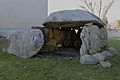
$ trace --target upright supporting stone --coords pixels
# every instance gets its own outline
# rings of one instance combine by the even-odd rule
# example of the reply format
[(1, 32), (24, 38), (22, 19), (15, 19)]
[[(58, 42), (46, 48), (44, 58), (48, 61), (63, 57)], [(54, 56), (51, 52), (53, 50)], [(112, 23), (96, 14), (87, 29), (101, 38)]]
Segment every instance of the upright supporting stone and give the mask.
[(82, 39), (82, 45), (80, 50), (80, 54), (81, 56), (86, 54), (90, 54), (90, 55), (98, 53), (106, 49), (107, 49), (107, 44), (108, 46), (107, 39), (107, 32), (105, 28), (99, 28), (98, 26), (90, 24), (88, 24), (84, 26), (82, 31), (81, 34), (80, 38)]

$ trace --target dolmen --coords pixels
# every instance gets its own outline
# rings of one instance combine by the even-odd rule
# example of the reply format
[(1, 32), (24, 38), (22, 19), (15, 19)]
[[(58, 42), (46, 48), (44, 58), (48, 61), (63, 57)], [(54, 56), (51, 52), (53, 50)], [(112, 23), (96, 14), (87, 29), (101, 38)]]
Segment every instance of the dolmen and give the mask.
[(116, 49), (112, 48), (108, 48), (108, 40), (107, 31), (105, 27), (104, 27), (105, 25), (101, 19), (87, 11), (77, 9), (75, 10), (66, 10), (54, 12), (50, 14), (44, 23), (43, 22), (44, 27), (37, 29), (33, 29), (21, 30), (14, 33), (7, 38), (7, 40), (6, 44), (3, 49), (5, 51), (9, 53), (9, 54), (13, 54), (24, 58), (28, 58), (33, 56), (37, 54), (39, 52), (52, 52), (56, 51), (59, 47), (75, 48), (75, 49), (79, 50), (80, 58), (80, 63), (85, 64), (100, 64), (104, 67), (111, 67), (111, 63), (110, 63), (106, 61), (108, 57), (111, 57), (115, 55), (116, 51)]

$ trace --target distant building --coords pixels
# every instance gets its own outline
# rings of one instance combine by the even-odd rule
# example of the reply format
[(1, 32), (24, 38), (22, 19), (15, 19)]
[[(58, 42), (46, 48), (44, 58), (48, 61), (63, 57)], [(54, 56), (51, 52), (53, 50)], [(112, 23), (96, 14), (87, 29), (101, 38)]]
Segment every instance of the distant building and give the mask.
[(42, 24), (46, 18), (48, 14), (48, 5), (47, 0), (0, 0), (0, 28), (14, 28), (29, 27), (36, 26), (37, 24), (37, 26)]

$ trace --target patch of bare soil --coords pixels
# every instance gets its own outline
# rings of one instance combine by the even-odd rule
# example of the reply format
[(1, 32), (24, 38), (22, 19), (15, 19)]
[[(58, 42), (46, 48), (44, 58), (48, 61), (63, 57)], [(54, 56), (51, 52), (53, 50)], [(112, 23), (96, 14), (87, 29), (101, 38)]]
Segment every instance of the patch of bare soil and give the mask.
[(69, 58), (74, 59), (72, 58), (77, 59), (79, 59), (80, 55), (79, 52), (80, 51), (73, 48), (60, 48), (54, 52), (51, 52), (41, 53), (35, 56), (33, 57), (37, 57), (36, 56), (42, 58), (42, 57), (46, 57), (50, 56), (55, 58), (56, 57), (65, 58)]
[(56, 55), (57, 55), (65, 57), (74, 57), (78, 58), (79, 56), (79, 51), (76, 50), (72, 48), (61, 48), (53, 53)]

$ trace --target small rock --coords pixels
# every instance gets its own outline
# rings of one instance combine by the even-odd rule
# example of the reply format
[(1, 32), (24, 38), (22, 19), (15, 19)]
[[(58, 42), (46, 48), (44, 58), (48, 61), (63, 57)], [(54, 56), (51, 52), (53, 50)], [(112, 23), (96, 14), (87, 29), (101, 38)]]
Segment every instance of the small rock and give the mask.
[(58, 48), (62, 47), (62, 44), (58, 44), (57, 47)]
[(110, 57), (114, 56), (117, 51), (116, 51), (111, 48), (111, 49), (106, 50), (102, 52), (100, 53), (107, 56), (105, 57)]
[(73, 58), (74, 57), (70, 57), (68, 58), (72, 60)]
[(112, 48), (107, 49), (112, 53), (116, 53), (118, 51), (116, 49), (111, 47)]
[(116, 49), (111, 47), (111, 48), (108, 49), (109, 54), (107, 55), (111, 57), (114, 56), (117, 52), (117, 50)]
[(100, 61), (102, 62), (99, 63), (103, 66), (101, 67), (107, 68), (109, 68), (113, 65), (111, 63), (107, 62)]
[(106, 50), (104, 51), (102, 51), (101, 54), (105, 55), (107, 58), (108, 51)]
[(80, 63), (85, 64), (97, 64), (99, 61), (97, 59), (90, 55), (84, 55), (80, 57)]
[(26, 66), (23, 66), (23, 68), (26, 68)]
[(93, 55), (91, 55), (99, 61), (103, 61), (107, 58), (106, 57), (104, 54), (98, 53)]

